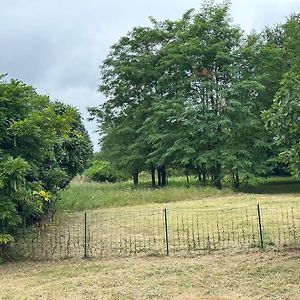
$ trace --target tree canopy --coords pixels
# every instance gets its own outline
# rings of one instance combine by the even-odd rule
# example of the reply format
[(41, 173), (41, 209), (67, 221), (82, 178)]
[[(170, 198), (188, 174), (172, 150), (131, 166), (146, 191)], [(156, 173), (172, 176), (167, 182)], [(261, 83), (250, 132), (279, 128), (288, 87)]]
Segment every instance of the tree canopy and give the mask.
[[(274, 99), (274, 106), (283, 88), (285, 73), (290, 72), (290, 66), (296, 55), (298, 40), (295, 35), (300, 31), (288, 22), (298, 22), (297, 16), (293, 16), (287, 23), (245, 36), (240, 28), (232, 23), (229, 13), (230, 5), (226, 2), (220, 5), (209, 2), (202, 5), (199, 11), (189, 10), (177, 21), (168, 20), (160, 22), (151, 17), (151, 26), (134, 28), (111, 47), (111, 52), (101, 66), (101, 82), (98, 89), (107, 97), (106, 103), (90, 109), (91, 116), (98, 119), (102, 151), (110, 161), (133, 176), (136, 183), (139, 171), (152, 169), (153, 176), (153, 165), (159, 171), (167, 166), (177, 167), (197, 174), (204, 184), (209, 176), (213, 185), (220, 187), (223, 179), (230, 180), (235, 187), (239, 186), (241, 178), (246, 179), (252, 175), (264, 175), (273, 172), (279, 166), (278, 155), (281, 146), (273, 140), (273, 133), (267, 130), (260, 112), (269, 110)], [(289, 76), (294, 78), (295, 86), (299, 69), (293, 68)]]
[(275, 143), (280, 146), (281, 151), (280, 155), (283, 161), (287, 163), (292, 173), (298, 177), (300, 174), (300, 14), (293, 14), (283, 26), (282, 41), (282, 48), (285, 54), (284, 58), (288, 67), (286, 69), (279, 83), (279, 88), (276, 92), (272, 105), (268, 110), (264, 112), (264, 116), (267, 123), (267, 126), (274, 135)]

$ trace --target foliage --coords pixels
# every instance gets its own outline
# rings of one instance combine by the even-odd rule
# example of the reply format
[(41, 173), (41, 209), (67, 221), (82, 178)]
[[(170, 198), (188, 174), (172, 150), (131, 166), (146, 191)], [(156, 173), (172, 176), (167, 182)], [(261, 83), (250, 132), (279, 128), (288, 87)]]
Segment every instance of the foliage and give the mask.
[(85, 171), (85, 175), (90, 179), (94, 181), (101, 182), (115, 182), (124, 178), (121, 173), (116, 171), (110, 163), (106, 161), (97, 160), (93, 160), (92, 165)]
[(57, 102), (50, 101), (49, 97), (40, 95), (30, 86), (16, 80), (6, 82), (3, 75), (0, 82), (0, 215), (0, 244), (10, 242), (18, 227), (35, 222), (44, 214), (52, 210), (56, 199), (56, 192), (66, 186), (75, 175), (83, 171), (92, 150), (90, 141), (82, 123), (81, 117), (77, 110), (70, 106)]
[(281, 86), (275, 98), (271, 109), (264, 114), (268, 122), (268, 125), (275, 134), (275, 140), (277, 144), (282, 146), (281, 159), (288, 164), (293, 174), (299, 177), (300, 173), (300, 139), (299, 141), (300, 133), (300, 128), (299, 124), (300, 120), (300, 74), (292, 71), (285, 74), (283, 79), (281, 82)]
[(275, 143), (279, 146), (281, 151), (280, 156), (283, 162), (287, 163), (292, 173), (298, 177), (300, 174), (300, 104), (300, 45), (299, 41), (300, 23), (300, 14), (291, 16), (283, 27), (283, 45), (286, 55), (285, 59), (290, 67), (288, 69), (284, 74), (280, 82), (280, 86), (276, 94), (270, 109), (264, 112), (264, 117), (266, 121), (268, 129), (274, 134)]
[[(223, 178), (230, 176), (233, 186), (238, 187), (241, 179), (253, 174), (265, 174), (270, 171), (270, 164), (276, 154), (270, 136), (266, 131), (260, 115), (261, 110), (267, 108), (273, 96), (274, 92), (266, 74), (262, 74), (261, 62), (265, 62), (268, 71), (273, 71), (272, 58), (278, 57), (278, 61), (283, 61), (280, 30), (268, 31), (261, 35), (255, 34), (244, 40), (241, 29), (232, 24), (229, 14), (229, 4), (204, 3), (199, 13), (193, 10), (187, 11), (180, 20), (159, 22), (152, 18), (150, 27), (136, 27), (112, 46), (111, 51), (101, 68), (102, 81), (98, 89), (108, 98), (104, 104), (90, 109), (90, 113), (99, 123), (102, 150), (108, 159), (119, 168), (136, 176), (141, 171), (165, 166), (185, 169), (186, 175), (194, 172), (205, 185), (209, 176), (213, 185), (220, 187)], [(280, 74), (275, 73), (271, 75), (279, 82)]]

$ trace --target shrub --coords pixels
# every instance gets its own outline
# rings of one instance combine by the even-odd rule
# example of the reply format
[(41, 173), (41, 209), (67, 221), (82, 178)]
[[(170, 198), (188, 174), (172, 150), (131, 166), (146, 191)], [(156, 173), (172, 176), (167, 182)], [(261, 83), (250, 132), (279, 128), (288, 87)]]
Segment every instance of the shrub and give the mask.
[(86, 131), (83, 125), (81, 116), (75, 108), (65, 104), (51, 101), (48, 96), (39, 95), (34, 88), (16, 80), (6, 82), (0, 73), (0, 212), (0, 256), (4, 246), (9, 246), (10, 242), (16, 237), (19, 227), (34, 223), (53, 211), (55, 202), (57, 198), (57, 191), (65, 187), (76, 174), (82, 173), (92, 153), (92, 146)]
[(113, 168), (113, 167), (110, 162), (98, 160), (94, 160), (92, 163), (91, 167), (86, 170), (85, 175), (91, 180), (99, 182), (115, 182), (124, 179), (124, 175)]

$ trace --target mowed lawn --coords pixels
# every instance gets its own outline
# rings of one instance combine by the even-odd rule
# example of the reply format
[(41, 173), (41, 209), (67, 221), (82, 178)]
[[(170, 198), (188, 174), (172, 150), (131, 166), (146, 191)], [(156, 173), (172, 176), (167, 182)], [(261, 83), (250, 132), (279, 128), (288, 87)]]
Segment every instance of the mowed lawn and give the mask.
[(272, 252), (236, 253), (232, 256), (229, 252), (191, 258), (126, 258), (110, 260), (87, 260), (34, 263), (11, 263), (0, 266), (0, 299), (300, 299), (300, 253), (296, 251), (286, 251), (282, 252)]
[[(300, 252), (298, 247), (276, 250), (270, 248), (261, 253), (258, 248), (238, 251), (217, 251), (206, 255), (159, 257), (140, 257), (134, 256), (83, 260), (78, 257), (72, 260), (8, 263), (0, 265), (0, 299), (300, 299)], [(172, 187), (161, 190), (140, 189), (136, 191), (126, 186), (80, 182), (74, 182), (69, 189), (63, 192), (59, 210), (74, 214), (81, 218), (83, 210), (100, 211), (107, 213), (127, 213), (132, 211), (168, 208), (178, 210), (208, 210), (255, 206), (259, 202), (263, 207), (294, 206), (299, 212), (300, 202), (300, 186), (298, 182), (279, 182), (275, 181), (257, 185), (256, 189), (250, 188), (237, 193), (228, 189), (218, 190), (210, 188), (198, 188), (194, 186), (188, 189), (183, 186)], [(115, 204), (113, 199), (120, 199)]]

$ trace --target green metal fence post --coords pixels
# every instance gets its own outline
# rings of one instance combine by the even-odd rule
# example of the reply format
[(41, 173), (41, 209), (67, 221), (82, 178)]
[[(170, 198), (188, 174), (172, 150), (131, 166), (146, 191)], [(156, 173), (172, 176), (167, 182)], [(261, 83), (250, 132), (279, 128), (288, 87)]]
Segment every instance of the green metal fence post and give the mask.
[(167, 214), (167, 210), (165, 207), (164, 212), (164, 221), (165, 233), (166, 249), (166, 255), (169, 256), (169, 244), (168, 229), (168, 221)]
[(88, 257), (87, 248), (88, 244), (87, 246), (87, 214), (88, 213), (84, 212), (84, 258), (87, 258)]
[(262, 227), (261, 212), (260, 206), (261, 205), (257, 204), (258, 220), (259, 230), (260, 246), (261, 251), (262, 250), (264, 249), (263, 236)]

